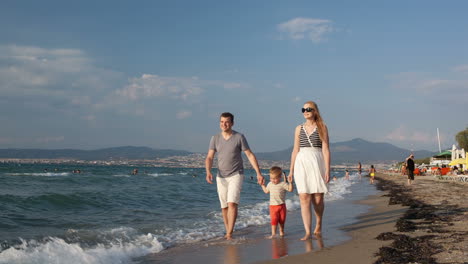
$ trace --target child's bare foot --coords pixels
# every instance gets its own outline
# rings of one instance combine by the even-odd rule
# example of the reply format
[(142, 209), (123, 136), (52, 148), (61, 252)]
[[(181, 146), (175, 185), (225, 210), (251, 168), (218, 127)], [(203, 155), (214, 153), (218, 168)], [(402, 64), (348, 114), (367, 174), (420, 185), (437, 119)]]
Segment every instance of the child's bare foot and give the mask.
[(303, 241), (311, 239), (311, 235), (310, 234), (306, 234), (303, 238), (299, 239)]
[(280, 236), (283, 237), (284, 237), (285, 233), (284, 235), (284, 231), (280, 230)]
[(277, 236), (275, 235), (277, 234), (272, 234), (272, 235), (265, 237), (268, 239), (272, 239)]

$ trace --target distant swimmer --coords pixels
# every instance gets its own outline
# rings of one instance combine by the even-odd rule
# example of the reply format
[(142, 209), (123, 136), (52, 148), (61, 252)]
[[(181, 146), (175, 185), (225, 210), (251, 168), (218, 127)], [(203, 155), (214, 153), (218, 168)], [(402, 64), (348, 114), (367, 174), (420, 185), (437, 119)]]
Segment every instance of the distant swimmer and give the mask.
[(349, 180), (349, 172), (347, 168), (345, 171), (345, 176), (346, 180)]
[(133, 175), (137, 175), (138, 173), (138, 169), (133, 169), (132, 174)]

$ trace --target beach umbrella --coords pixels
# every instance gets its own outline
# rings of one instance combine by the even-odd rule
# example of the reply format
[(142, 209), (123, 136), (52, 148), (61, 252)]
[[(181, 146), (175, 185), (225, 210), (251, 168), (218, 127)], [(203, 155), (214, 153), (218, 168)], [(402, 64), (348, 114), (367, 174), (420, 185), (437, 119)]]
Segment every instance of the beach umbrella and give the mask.
[(467, 164), (467, 160), (465, 159), (460, 158), (458, 159), (453, 160), (448, 164), (451, 166), (453, 166), (459, 164)]

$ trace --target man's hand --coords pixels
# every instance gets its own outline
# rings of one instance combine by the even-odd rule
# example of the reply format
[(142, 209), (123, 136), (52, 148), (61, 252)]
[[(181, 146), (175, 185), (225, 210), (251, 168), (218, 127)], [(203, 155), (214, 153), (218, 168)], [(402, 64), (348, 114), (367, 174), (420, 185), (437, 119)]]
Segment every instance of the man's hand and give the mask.
[(209, 184), (213, 184), (213, 176), (211, 172), (210, 172), (206, 174), (206, 180)]
[(264, 185), (265, 181), (264, 177), (261, 175), (261, 173), (260, 173), (258, 174), (257, 175), (257, 181), (259, 185)]

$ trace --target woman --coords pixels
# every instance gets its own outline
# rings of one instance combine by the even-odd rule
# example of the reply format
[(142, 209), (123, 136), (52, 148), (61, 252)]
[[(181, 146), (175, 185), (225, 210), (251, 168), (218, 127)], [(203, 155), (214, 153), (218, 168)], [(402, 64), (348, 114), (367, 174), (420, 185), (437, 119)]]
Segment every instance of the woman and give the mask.
[(316, 103), (309, 101), (304, 104), (302, 111), (305, 122), (295, 128), (294, 145), (291, 157), (291, 165), (288, 180), (292, 182), (293, 176), (296, 184), (299, 195), (301, 208), (301, 213), (305, 230), (305, 236), (300, 240), (306, 240), (312, 238), (311, 227), (312, 220), (311, 209), (312, 204), (316, 218), (316, 225), (313, 234), (320, 238), (322, 227), (322, 218), (324, 210), (324, 193), (328, 192), (327, 184), (330, 179), (330, 158), (328, 130), (322, 119)]

